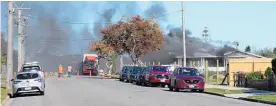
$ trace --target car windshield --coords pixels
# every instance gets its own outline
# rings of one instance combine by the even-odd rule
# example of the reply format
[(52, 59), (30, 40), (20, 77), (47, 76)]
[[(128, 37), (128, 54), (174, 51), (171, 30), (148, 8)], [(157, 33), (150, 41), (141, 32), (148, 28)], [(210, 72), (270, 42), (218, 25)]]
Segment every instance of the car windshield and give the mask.
[(38, 66), (27, 66), (23, 67), (22, 73), (23, 72), (29, 72), (33, 70), (35, 70), (39, 71), (40, 69), (40, 67)]
[(154, 71), (163, 72), (168, 72), (168, 67), (164, 66), (156, 66), (152, 67), (153, 72)]
[(200, 76), (200, 74), (197, 69), (191, 68), (179, 68), (179, 75), (183, 75), (192, 76)]
[(37, 78), (40, 76), (36, 73), (26, 73), (22, 74), (18, 74), (16, 78), (19, 79), (32, 79)]
[(95, 61), (90, 61), (86, 60), (84, 63), (84, 65), (91, 66), (95, 66)]

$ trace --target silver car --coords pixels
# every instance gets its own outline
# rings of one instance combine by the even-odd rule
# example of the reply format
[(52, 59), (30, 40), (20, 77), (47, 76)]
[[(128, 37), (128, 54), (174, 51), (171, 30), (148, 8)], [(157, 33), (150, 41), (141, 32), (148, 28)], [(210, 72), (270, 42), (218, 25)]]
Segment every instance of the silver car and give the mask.
[(15, 79), (10, 80), (12, 81), (12, 89), (13, 97), (15, 97), (19, 95), (20, 94), (29, 93), (38, 92), (42, 95), (44, 95), (45, 88), (44, 84), (45, 82), (43, 77), (41, 77), (41, 75), (36, 71), (33, 71), (29, 72), (22, 72), (17, 74)]

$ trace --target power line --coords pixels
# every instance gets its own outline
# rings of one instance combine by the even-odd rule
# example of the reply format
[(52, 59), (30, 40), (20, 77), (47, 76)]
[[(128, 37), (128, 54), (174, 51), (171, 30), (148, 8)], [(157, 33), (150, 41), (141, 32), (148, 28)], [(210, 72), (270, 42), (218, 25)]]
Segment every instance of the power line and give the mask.
[[(112, 23), (103, 23), (91, 22), (93, 23), (89, 22), (71, 22), (59, 20), (56, 21), (60, 23), (71, 24), (114, 24)], [(183, 10), (178, 10), (173, 12), (172, 12), (162, 15), (156, 17), (154, 18), (158, 19), (162, 17), (167, 16), (173, 13), (181, 12)], [(43, 19), (35, 17), (29, 16), (25, 16), (27, 17), (39, 20), (46, 20), (48, 19)], [(153, 18), (148, 18), (151, 19)]]

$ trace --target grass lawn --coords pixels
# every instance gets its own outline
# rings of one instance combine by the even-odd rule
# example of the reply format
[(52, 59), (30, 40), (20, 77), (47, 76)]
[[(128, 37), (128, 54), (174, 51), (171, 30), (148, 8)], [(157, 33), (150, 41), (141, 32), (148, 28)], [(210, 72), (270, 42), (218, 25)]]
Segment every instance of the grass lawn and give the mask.
[(109, 77), (114, 78), (115, 78), (119, 79), (120, 77), (120, 75), (112, 75)]
[(269, 101), (276, 102), (276, 95), (270, 94), (267, 94), (263, 95), (258, 95), (246, 97), (252, 99), (262, 100)]
[(231, 90), (216, 88), (205, 88), (205, 92), (210, 92), (220, 94), (241, 94), (244, 93), (240, 90)]
[[(0, 105), (2, 103), (4, 99), (8, 96), (7, 93), (6, 87), (5, 86), (1, 86), (1, 98)], [(9, 89), (8, 92), (10, 91)]]

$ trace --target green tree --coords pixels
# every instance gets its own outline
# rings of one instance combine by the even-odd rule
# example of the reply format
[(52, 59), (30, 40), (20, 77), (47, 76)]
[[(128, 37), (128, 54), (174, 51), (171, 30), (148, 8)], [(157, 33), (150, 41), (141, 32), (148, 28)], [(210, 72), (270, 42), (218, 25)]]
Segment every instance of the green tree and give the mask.
[(249, 45), (245, 48), (245, 52), (251, 52), (251, 47)]
[(266, 48), (264, 49), (258, 50), (256, 54), (258, 54), (265, 57), (272, 58), (276, 58), (276, 54), (274, 54), (272, 49)]
[(273, 52), (275, 55), (276, 53), (276, 47), (274, 47)]

